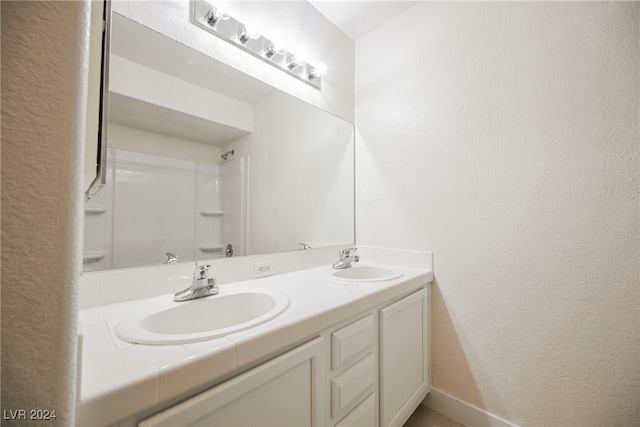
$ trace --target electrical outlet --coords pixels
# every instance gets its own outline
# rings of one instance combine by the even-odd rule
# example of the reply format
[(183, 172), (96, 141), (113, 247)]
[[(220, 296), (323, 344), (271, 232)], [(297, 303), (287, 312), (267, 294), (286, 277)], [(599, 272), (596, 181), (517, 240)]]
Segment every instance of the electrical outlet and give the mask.
[(261, 262), (254, 263), (254, 275), (253, 273), (254, 278), (257, 278), (269, 276), (274, 273), (273, 268), (273, 261), (265, 261)]

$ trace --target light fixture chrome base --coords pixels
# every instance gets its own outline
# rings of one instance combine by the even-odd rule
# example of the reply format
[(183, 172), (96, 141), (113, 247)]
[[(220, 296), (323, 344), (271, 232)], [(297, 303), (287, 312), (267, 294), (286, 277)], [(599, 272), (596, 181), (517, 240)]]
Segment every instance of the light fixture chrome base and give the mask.
[(322, 77), (319, 69), (297, 58), (294, 54), (283, 49), (279, 49), (271, 40), (259, 34), (250, 34), (244, 24), (232, 17), (219, 11), (213, 4), (200, 0), (192, 0), (193, 20), (194, 24), (277, 68), (295, 78), (315, 88), (320, 90)]

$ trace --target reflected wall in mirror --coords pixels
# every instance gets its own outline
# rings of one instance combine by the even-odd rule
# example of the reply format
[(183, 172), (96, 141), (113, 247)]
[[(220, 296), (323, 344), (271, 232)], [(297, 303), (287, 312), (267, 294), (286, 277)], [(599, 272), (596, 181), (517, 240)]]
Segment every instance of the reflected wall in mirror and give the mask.
[(354, 244), (354, 129), (352, 124), (271, 87), (211, 58), (114, 12), (109, 77), (110, 93), (109, 104), (107, 184), (85, 207), (85, 238), (84, 271), (90, 271), (162, 264), (167, 261), (166, 252), (174, 254), (182, 261), (292, 251), (302, 248), (301, 243), (314, 247)]

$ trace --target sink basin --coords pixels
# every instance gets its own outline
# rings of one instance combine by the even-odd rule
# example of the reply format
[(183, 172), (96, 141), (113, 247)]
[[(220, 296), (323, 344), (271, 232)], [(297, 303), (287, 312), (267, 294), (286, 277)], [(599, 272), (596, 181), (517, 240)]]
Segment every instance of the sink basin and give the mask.
[(403, 273), (395, 269), (389, 267), (372, 265), (354, 265), (351, 267), (338, 270), (332, 270), (329, 277), (342, 282), (370, 282), (391, 280), (401, 277)]
[(122, 319), (116, 327), (115, 332), (117, 336), (125, 341), (142, 344), (182, 344), (209, 340), (256, 326), (274, 318), (287, 308), (289, 301), (288, 297), (269, 290), (242, 289), (228, 291), (222, 287), (220, 294), (185, 302), (177, 302), (169, 301), (165, 307), (152, 312), (137, 313)]

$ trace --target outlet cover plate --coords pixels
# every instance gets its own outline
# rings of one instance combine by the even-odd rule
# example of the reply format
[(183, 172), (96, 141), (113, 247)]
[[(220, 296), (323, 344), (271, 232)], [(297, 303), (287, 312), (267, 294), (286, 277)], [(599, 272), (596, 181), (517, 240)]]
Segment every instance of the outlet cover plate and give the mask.
[(274, 274), (273, 260), (268, 261), (258, 262), (254, 263), (254, 275), (253, 273), (254, 278), (266, 277)]

